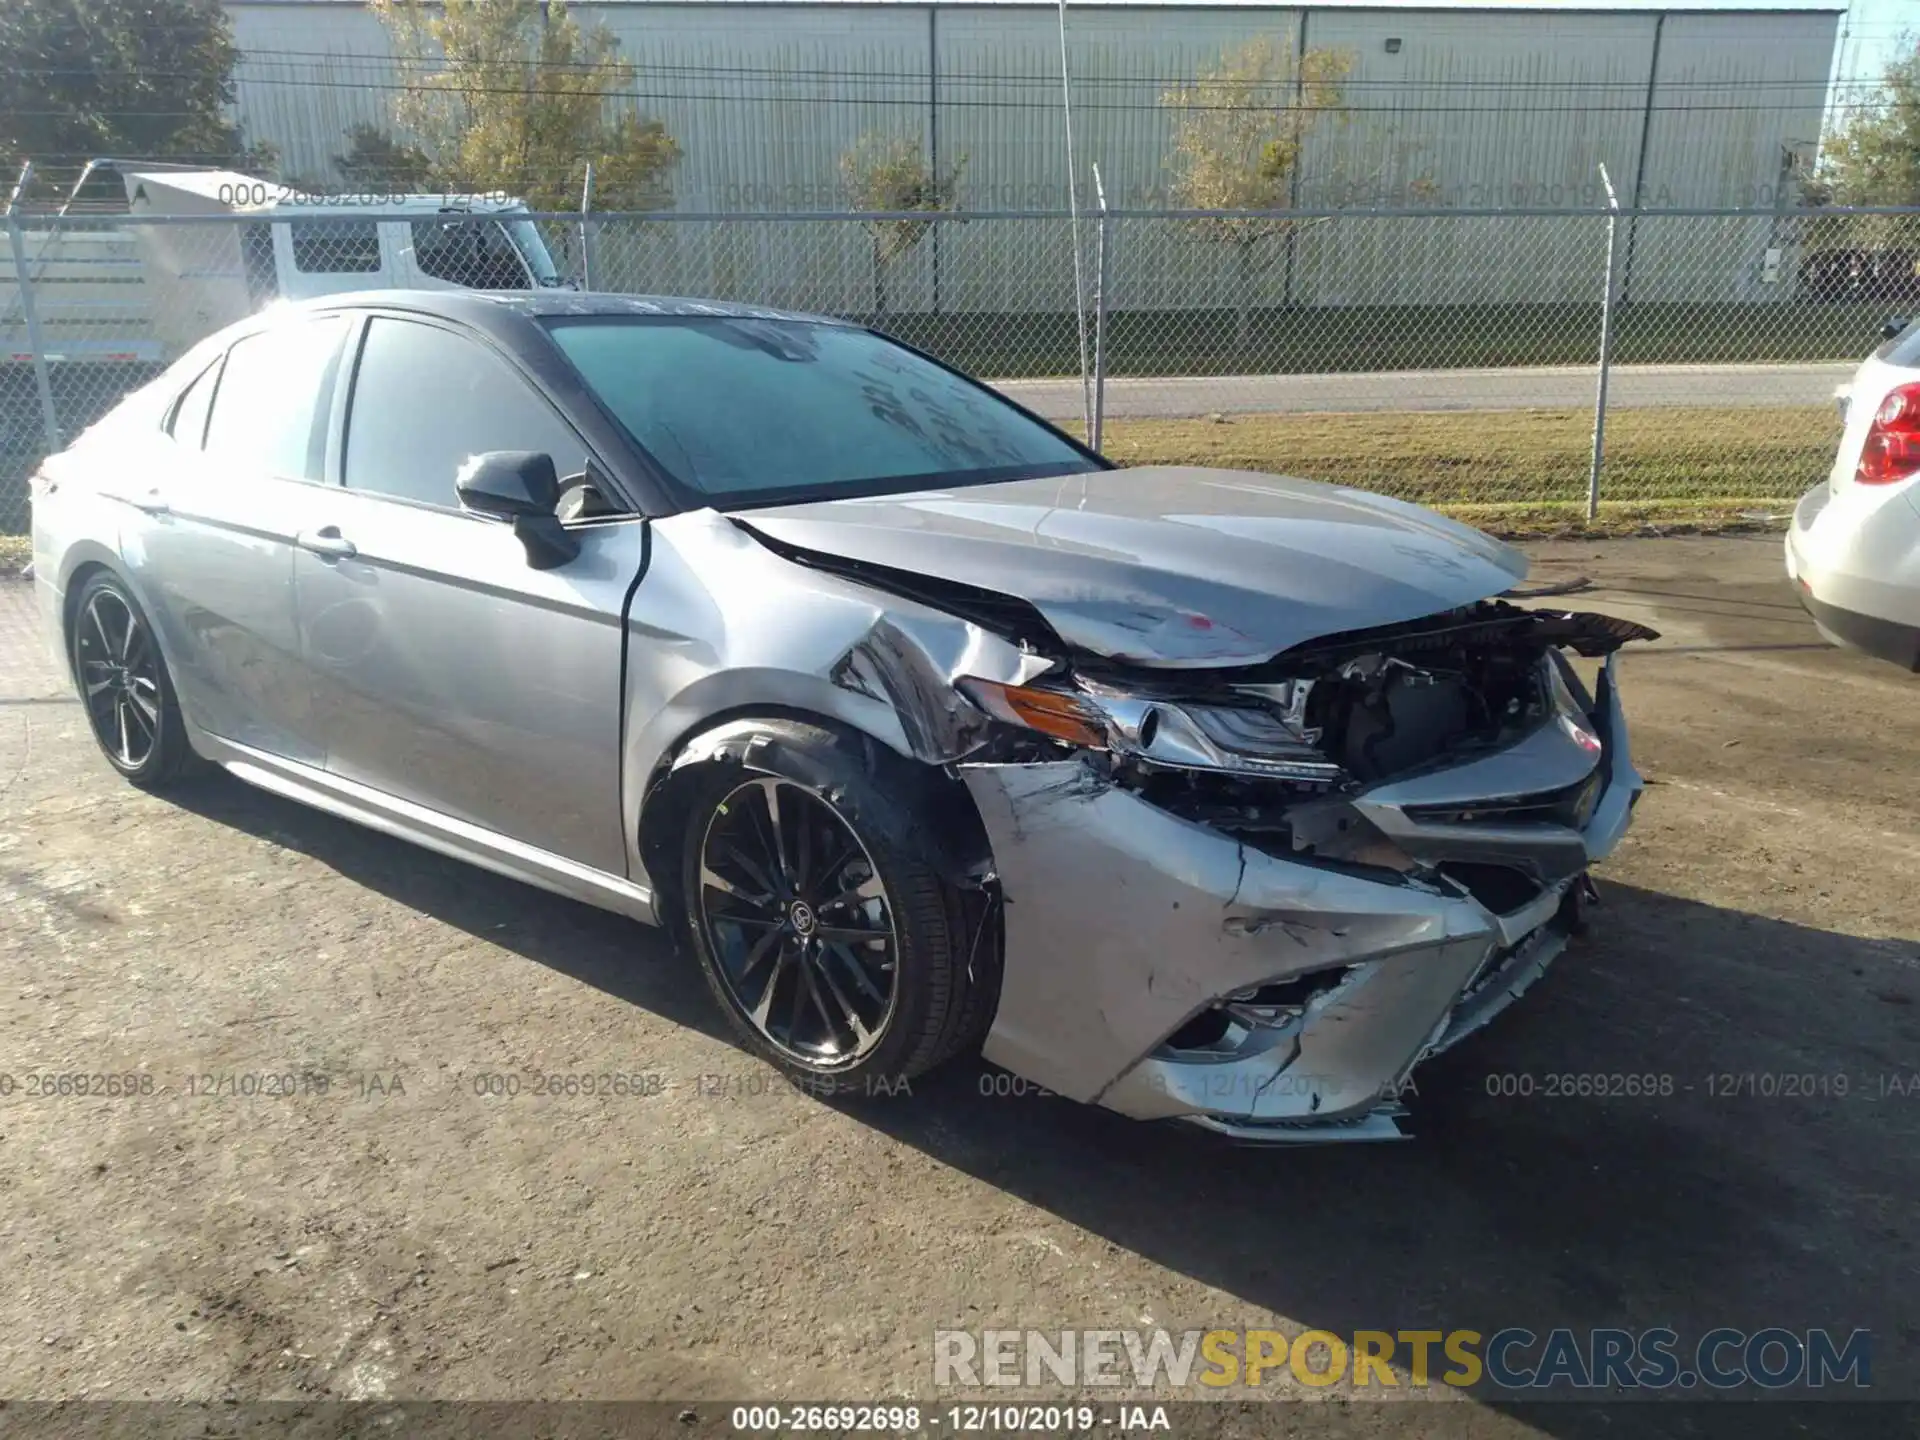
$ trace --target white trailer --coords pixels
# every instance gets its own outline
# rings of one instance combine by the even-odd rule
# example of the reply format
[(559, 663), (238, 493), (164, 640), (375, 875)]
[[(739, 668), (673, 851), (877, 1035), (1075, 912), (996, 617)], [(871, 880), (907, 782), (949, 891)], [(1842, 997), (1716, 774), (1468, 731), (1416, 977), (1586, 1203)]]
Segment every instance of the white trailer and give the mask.
[[(274, 301), (377, 288), (521, 289), (564, 284), (524, 202), (504, 195), (315, 195), (232, 171), (96, 159), (54, 217), (14, 215), (19, 244), (0, 259), (0, 363), (33, 363), (27, 299), (45, 360), (50, 364), (165, 364), (215, 330)], [(31, 295), (22, 296), (21, 270)]]

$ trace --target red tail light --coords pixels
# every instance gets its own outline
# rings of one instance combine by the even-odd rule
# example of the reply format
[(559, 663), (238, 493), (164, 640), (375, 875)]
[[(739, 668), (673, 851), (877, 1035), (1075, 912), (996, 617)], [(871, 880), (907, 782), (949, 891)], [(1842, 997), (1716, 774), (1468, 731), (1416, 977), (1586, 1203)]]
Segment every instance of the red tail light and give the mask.
[(1920, 383), (1911, 383), (1895, 388), (1885, 397), (1875, 415), (1864, 443), (1855, 476), (1857, 482), (1865, 484), (1893, 483), (1920, 474)]

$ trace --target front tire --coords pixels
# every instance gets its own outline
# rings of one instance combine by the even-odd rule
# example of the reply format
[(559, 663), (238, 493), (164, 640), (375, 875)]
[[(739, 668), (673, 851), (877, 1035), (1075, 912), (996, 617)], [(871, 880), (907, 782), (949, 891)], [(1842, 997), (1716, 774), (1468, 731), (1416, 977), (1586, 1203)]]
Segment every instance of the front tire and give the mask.
[(109, 763), (132, 784), (143, 789), (159, 789), (183, 776), (193, 759), (173, 686), (151, 624), (124, 584), (109, 572), (97, 571), (84, 582), (74, 604), (69, 640), (72, 672), (96, 742)]
[(911, 765), (865, 739), (794, 721), (757, 721), (730, 754), (705, 765), (686, 806), (681, 858), (682, 912), (707, 985), (747, 1047), (803, 1082), (872, 1090), (924, 1073), (979, 1041), (980, 1019), (997, 996), (998, 967), (977, 954), (996, 941), (968, 920), (970, 907), (929, 863), (915, 837), (936, 822), (923, 780)]

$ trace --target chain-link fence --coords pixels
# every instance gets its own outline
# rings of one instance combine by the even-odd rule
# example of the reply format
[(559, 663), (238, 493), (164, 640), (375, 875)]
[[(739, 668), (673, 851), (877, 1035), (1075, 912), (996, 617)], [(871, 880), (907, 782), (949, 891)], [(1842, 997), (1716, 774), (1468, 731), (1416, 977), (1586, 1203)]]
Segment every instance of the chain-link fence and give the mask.
[(1778, 509), (1826, 473), (1839, 432), (1833, 394), (1894, 316), (1920, 313), (1920, 212), (1389, 212), (988, 214), (544, 216), (384, 204), (183, 217), (8, 216), (8, 254), (0, 267), (0, 533), (25, 530), (30, 468), (201, 338), (275, 300), (385, 287), (581, 285), (597, 290), (746, 301), (848, 317), (886, 331), (990, 382), (1129, 463), (1199, 463), (1308, 476), (1446, 506), (1494, 524), (1506, 513), (1656, 505), (1665, 513)]

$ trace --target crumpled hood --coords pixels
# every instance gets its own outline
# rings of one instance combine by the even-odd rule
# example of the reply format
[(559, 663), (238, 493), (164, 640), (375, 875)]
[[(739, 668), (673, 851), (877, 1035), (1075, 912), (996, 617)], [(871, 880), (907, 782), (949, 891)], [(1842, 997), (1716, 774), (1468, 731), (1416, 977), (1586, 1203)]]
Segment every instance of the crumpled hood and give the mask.
[(1033, 605), (1067, 645), (1143, 665), (1186, 667), (1254, 663), (1324, 635), (1413, 620), (1504, 592), (1527, 574), (1527, 560), (1511, 546), (1416, 506), (1369, 493), (1262, 474), (1190, 467), (1144, 467), (863, 499), (821, 501), (745, 512), (735, 518), (780, 545), (1015, 596)]

